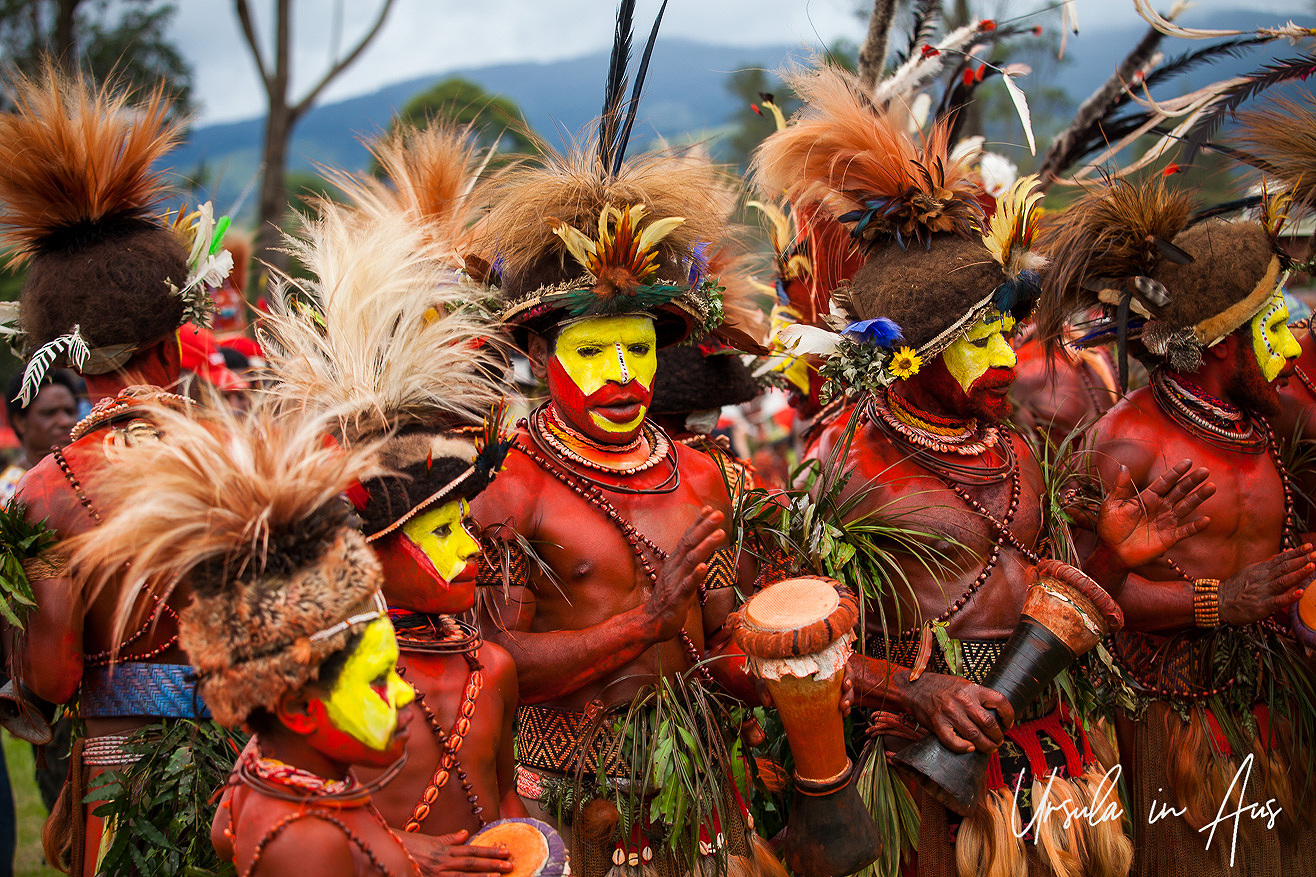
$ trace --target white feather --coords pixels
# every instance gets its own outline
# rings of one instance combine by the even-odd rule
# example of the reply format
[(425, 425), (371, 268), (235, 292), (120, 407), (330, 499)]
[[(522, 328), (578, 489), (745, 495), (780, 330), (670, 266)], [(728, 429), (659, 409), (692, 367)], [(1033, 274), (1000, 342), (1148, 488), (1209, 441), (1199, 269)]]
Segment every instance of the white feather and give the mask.
[(837, 333), (816, 327), (799, 324), (793, 324), (782, 329), (778, 335), (783, 347), (798, 356), (811, 355), (826, 357), (833, 355), (843, 338)]

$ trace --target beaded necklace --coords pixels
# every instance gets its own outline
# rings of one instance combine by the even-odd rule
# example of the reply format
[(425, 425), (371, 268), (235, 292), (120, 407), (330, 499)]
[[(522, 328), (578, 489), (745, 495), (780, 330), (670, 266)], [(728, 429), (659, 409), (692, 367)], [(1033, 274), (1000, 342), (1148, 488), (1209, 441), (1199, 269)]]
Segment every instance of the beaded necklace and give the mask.
[(1235, 406), (1214, 397), (1182, 378), (1170, 378), (1161, 368), (1152, 373), (1151, 385), (1152, 394), (1159, 407), (1188, 432), (1217, 447), (1242, 453), (1259, 454), (1266, 448), (1266, 439), (1256, 420)]
[[(455, 771), (473, 814), (482, 829), (487, 823), (483, 816), (483, 808), (468, 776), (457, 757), (469, 732), (477, 700), (484, 682), (477, 651), (464, 653), (470, 672), (452, 730), (446, 733), (435, 713), (426, 701), (426, 694), (415, 689), (415, 701), (424, 714), (443, 752), (436, 770), (404, 827), (404, 831), (411, 833), (419, 832), (439, 794)], [(405, 676), (405, 668), (399, 666), (399, 673)]]
[[(939, 454), (944, 453), (911, 441), (907, 432), (896, 429), (889, 419), (882, 416), (879, 403), (875, 396), (870, 396), (868, 405), (860, 411), (863, 417), (880, 428), (892, 442), (906, 450), (908, 459), (944, 480), (984, 485), (1002, 482), (1010, 477), (1016, 466), (1013, 442), (1009, 440), (999, 441), (1001, 426), (988, 427), (993, 431), (990, 446), (986, 445), (987, 438), (974, 445), (984, 445), (980, 450), (975, 450), (975, 456), (979, 456), (991, 447), (999, 446), (1003, 460), (998, 464), (988, 465), (982, 459), (960, 463)], [(965, 451), (955, 451), (950, 453), (968, 456)]]
[(953, 453), (968, 456), (978, 456), (998, 443), (999, 433), (997, 426), (986, 426), (980, 430), (977, 419), (962, 421), (923, 411), (889, 389), (870, 396), (870, 406), (883, 423), (913, 444), (940, 453)]
[(537, 439), (542, 439), (557, 456), (573, 463), (612, 475), (631, 475), (646, 471), (666, 459), (670, 450), (670, 442), (666, 434), (646, 420), (631, 446), (611, 447), (590, 442), (591, 447), (608, 454), (621, 454), (639, 447), (641, 437), (648, 442), (649, 452), (647, 459), (636, 465), (613, 466), (591, 459), (572, 450), (556, 432), (560, 424), (551, 412), (551, 407), (546, 405), (535, 411), (531, 421), (531, 428)]
[[(555, 466), (551, 460), (534, 447), (528, 446), (518, 441), (514, 446), (548, 474), (604, 513), (620, 531), (630, 546), (634, 555), (653, 587), (657, 587), (658, 575), (657, 570), (646, 554), (646, 549), (657, 559), (665, 562), (668, 558), (667, 553), (638, 531), (603, 494), (599, 486), (591, 480)], [(713, 681), (711, 674), (703, 663), (703, 655), (683, 626), (679, 636), (692, 663), (706, 682), (711, 685)], [(703, 588), (701, 583), (699, 596), (703, 597)], [(643, 491), (630, 491), (638, 494)]]
[[(394, 872), (385, 866), (371, 847), (344, 822), (330, 811), (313, 808), (292, 813), (275, 822), (256, 845), (253, 851), (251, 860), (242, 873), (242, 877), (250, 877), (255, 871), (267, 845), (277, 838), (291, 823), (308, 818), (314, 818), (333, 825), (345, 835), (350, 843), (362, 852), (373, 867), (382, 877), (394, 877)], [(392, 836), (411, 867), (411, 873), (418, 876), (422, 873), (419, 865), (402, 843), (393, 833), (374, 806), (367, 808), (376, 821)]]
[(557, 412), (550, 402), (543, 405), (540, 410), (544, 412), (545, 417), (551, 430), (574, 441), (598, 451), (608, 453), (627, 453), (635, 451), (639, 448), (643, 436), (642, 432), (635, 435), (631, 441), (623, 445), (610, 445), (599, 442), (577, 431), (562, 421)]
[[(566, 453), (559, 453), (548, 436), (535, 429), (533, 422), (522, 421), (517, 425), (525, 429), (531, 440), (544, 457), (556, 460), (564, 470), (571, 469), (575, 477), (594, 486), (618, 493), (635, 495), (644, 494), (664, 494), (674, 492), (680, 483), (680, 472), (673, 445), (659, 427), (648, 424), (662, 439), (664, 455), (658, 459), (668, 462), (670, 469), (660, 483), (652, 487), (640, 488), (599, 480), (584, 472), (576, 470), (572, 465), (573, 459), (577, 462), (616, 477), (625, 477), (641, 472), (643, 468), (619, 469), (601, 468), (565, 449)], [(647, 462), (642, 467), (647, 468)]]
[[(147, 635), (162, 614), (177, 626), (178, 614), (155, 594), (150, 594), (158, 609), (147, 618), (139, 629), (112, 649), (85, 655), (84, 662), (88, 667), (106, 666), (117, 661), (148, 661), (162, 654), (175, 646), (178, 640), (178, 632), (173, 633), (164, 643), (141, 654), (115, 658), (118, 652)], [(76, 496), (94, 522), (98, 524), (103, 520), (88, 497), (61, 449), (52, 446), (51, 455)]]

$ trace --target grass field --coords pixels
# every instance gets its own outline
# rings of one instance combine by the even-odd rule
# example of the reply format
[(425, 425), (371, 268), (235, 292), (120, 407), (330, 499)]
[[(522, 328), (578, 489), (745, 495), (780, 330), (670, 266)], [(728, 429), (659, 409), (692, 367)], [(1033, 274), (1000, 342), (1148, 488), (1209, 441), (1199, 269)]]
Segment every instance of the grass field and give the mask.
[(14, 874), (18, 877), (54, 877), (60, 873), (44, 865), (41, 847), (41, 831), (46, 817), (46, 813), (33, 777), (33, 754), (31, 746), (4, 733), (3, 744), (14, 794), (17, 814), (17, 829), (18, 845), (14, 865)]

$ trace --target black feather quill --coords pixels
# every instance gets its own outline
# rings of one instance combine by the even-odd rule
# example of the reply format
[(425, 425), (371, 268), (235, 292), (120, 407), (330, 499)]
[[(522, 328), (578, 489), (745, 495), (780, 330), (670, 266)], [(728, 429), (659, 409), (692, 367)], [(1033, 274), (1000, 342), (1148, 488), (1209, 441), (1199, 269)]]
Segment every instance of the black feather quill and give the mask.
[(1306, 80), (1316, 72), (1316, 54), (1306, 54), (1299, 57), (1286, 59), (1264, 67), (1246, 76), (1244, 81), (1225, 91), (1217, 104), (1201, 118), (1185, 138), (1181, 164), (1191, 163), (1203, 146), (1214, 137), (1228, 116), (1253, 97), (1271, 87), (1296, 80)]
[(920, 0), (915, 5), (913, 21), (906, 49), (897, 54), (895, 63), (897, 67), (904, 63), (924, 45), (929, 45), (935, 37), (941, 17), (941, 0)]
[(616, 26), (605, 90), (599, 133), (598, 157), (606, 174), (613, 165), (622, 121), (622, 109), (627, 83), (627, 75), (632, 47), (635, 0), (621, 0), (618, 7)]
[(627, 111), (625, 123), (621, 131), (610, 172), (616, 174), (620, 169), (625, 156), (626, 149), (639, 106), (639, 102), (652, 53), (667, 4), (667, 0), (663, 0), (654, 22), (637, 70)]

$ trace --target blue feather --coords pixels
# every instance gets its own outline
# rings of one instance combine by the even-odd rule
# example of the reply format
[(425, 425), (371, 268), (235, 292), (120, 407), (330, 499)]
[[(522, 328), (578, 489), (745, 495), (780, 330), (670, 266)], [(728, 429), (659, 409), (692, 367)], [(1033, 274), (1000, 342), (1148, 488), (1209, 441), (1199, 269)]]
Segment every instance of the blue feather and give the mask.
[(874, 319), (864, 320), (851, 323), (842, 330), (842, 335), (851, 341), (867, 343), (882, 348), (890, 348), (903, 339), (903, 333), (898, 324), (888, 318), (880, 317)]

